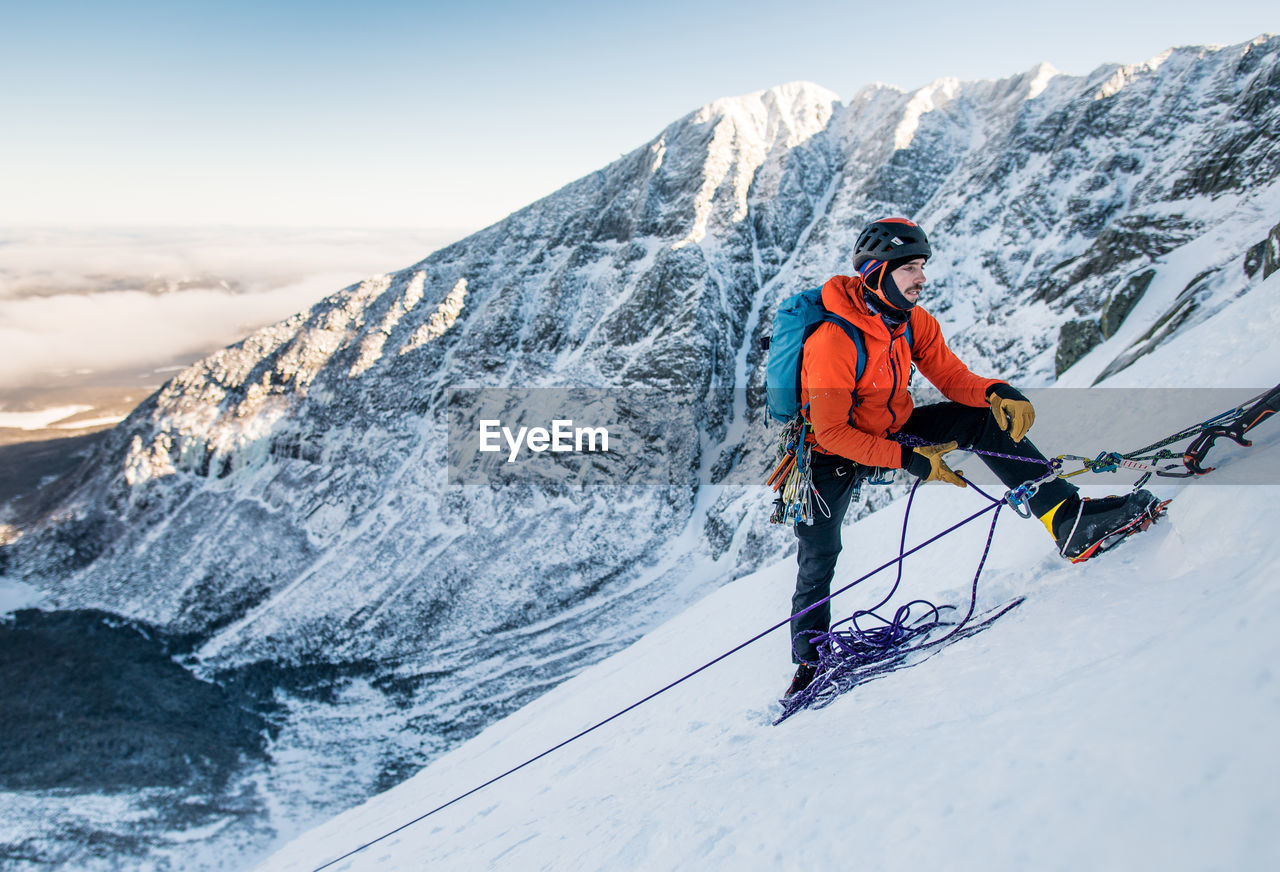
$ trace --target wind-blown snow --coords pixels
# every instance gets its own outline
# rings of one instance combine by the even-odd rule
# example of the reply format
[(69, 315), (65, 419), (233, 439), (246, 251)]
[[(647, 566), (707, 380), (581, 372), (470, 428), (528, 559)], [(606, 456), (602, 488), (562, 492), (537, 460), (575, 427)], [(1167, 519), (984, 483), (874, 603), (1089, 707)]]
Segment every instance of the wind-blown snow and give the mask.
[[(1160, 485), (1152, 490), (1173, 500), (1167, 518), (1120, 549), (1077, 567), (1061, 561), (1040, 525), (1003, 514), (978, 592), (983, 611), (1023, 594), (1027, 601), (979, 635), (954, 643), (923, 662), (860, 687), (829, 706), (770, 726), (790, 673), (785, 631), (779, 631), (555, 753), (338, 864), (335, 869), (516, 869), (821, 868), (837, 863), (876, 869), (1265, 869), (1280, 863), (1280, 757), (1273, 744), (1280, 721), (1280, 637), (1273, 626), (1280, 609), (1279, 486)], [(296, 840), (261, 866), (262, 871), (311, 870), (424, 814), (624, 708), (779, 621), (790, 599), (795, 565), (785, 560), (723, 587), (627, 649), (567, 682), (438, 760), (410, 780)], [(1264, 335), (1280, 314), (1280, 274), (1126, 372), (1125, 381), (1211, 387), (1224, 370), (1273, 383), (1280, 378), (1280, 349), (1238, 341), (1242, 322)], [(987, 527), (980, 521), (909, 559), (898, 604), (919, 596), (963, 609)], [(838, 584), (891, 557), (905, 505), (901, 502), (847, 528)], [(983, 504), (974, 493), (933, 485), (917, 495), (909, 543), (922, 541)], [(1258, 427), (1254, 448), (1219, 448), (1214, 460), (1247, 468), (1280, 449), (1280, 425)], [(875, 602), (893, 580), (885, 572), (835, 600), (836, 616)]]

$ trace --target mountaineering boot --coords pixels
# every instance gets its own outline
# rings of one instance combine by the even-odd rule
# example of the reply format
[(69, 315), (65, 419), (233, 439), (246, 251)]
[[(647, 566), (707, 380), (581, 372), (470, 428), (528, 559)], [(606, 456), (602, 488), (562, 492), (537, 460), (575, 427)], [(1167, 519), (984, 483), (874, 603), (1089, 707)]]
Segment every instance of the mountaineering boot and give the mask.
[(1072, 497), (1057, 506), (1042, 519), (1053, 534), (1060, 554), (1076, 564), (1107, 550), (1134, 533), (1144, 530), (1158, 517), (1165, 505), (1147, 490), (1143, 489), (1126, 494), (1095, 499)]
[(811, 663), (801, 663), (798, 667), (791, 683), (784, 695), (783, 700), (788, 699), (797, 693), (801, 692), (811, 684), (817, 673), (818, 665)]

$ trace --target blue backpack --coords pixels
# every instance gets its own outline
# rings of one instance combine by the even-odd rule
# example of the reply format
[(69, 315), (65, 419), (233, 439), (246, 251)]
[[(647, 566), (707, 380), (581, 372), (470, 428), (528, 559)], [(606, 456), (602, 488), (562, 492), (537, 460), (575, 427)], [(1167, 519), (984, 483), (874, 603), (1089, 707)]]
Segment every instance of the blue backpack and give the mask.
[[(771, 417), (782, 422), (790, 421), (802, 408), (800, 383), (804, 343), (823, 321), (834, 323), (843, 329), (855, 346), (857, 357), (855, 379), (860, 380), (865, 370), (867, 356), (864, 336), (859, 328), (847, 320), (825, 309), (821, 301), (822, 287), (817, 287), (794, 295), (781, 303), (773, 320), (773, 332), (767, 344), (766, 386), (767, 408)], [(909, 346), (913, 344), (909, 321), (905, 335)]]

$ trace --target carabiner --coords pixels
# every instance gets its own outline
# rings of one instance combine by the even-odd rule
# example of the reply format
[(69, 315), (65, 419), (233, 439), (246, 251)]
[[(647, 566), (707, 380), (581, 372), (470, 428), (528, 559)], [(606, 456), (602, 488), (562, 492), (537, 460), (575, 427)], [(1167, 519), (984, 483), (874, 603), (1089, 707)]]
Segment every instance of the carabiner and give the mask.
[(1023, 484), (1007, 492), (1004, 499), (1018, 516), (1029, 520), (1033, 515), (1029, 502), (1030, 498), (1035, 495), (1039, 485)]

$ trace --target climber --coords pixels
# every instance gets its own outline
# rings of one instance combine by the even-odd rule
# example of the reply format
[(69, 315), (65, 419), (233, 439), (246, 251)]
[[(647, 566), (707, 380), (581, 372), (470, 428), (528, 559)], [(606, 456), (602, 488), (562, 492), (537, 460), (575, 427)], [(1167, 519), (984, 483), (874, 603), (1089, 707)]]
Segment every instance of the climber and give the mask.
[[(867, 224), (855, 244), (853, 276), (836, 275), (821, 289), (823, 307), (861, 329), (867, 358), (861, 377), (856, 377), (857, 348), (845, 329), (832, 322), (822, 322), (804, 343), (800, 381), (802, 401), (813, 431), (812, 480), (823, 508), (813, 524), (796, 524), (798, 573), (792, 615), (828, 597), (841, 544), (841, 526), (856, 484), (879, 468), (900, 468), (925, 481), (942, 481), (965, 488), (966, 482), (948, 466), (944, 455), (955, 449), (976, 449), (1026, 458), (1030, 461), (980, 455), (992, 472), (1010, 489), (1045, 474), (1045, 458), (1025, 436), (1034, 421), (1034, 409), (1026, 397), (1003, 380), (975, 376), (946, 345), (937, 320), (917, 304), (926, 283), (924, 267), (932, 252), (924, 230), (905, 218), (887, 218)], [(1044, 482), (1027, 503), (1055, 540), (1060, 555), (1076, 563), (1099, 553), (1103, 541), (1154, 512), (1159, 502), (1147, 490), (1093, 500), (1079, 497), (1076, 487), (1060, 477)], [(806, 688), (816, 673), (818, 654), (810, 639), (830, 628), (830, 603), (824, 603), (791, 621), (793, 663), (799, 664), (786, 697)], [(915, 408), (907, 387), (913, 364), (949, 401)], [(899, 434), (930, 444), (913, 448), (889, 437)]]

